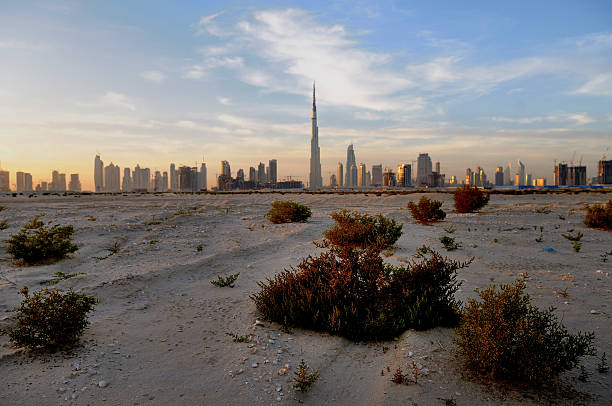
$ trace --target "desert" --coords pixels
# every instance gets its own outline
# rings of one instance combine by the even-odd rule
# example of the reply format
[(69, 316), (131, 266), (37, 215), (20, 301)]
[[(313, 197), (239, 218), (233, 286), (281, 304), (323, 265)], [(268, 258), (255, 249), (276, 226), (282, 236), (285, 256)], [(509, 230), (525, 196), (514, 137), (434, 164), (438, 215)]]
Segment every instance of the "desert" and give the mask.
[[(416, 224), (406, 207), (409, 201), (417, 201), (423, 194), (290, 194), (268, 193), (240, 194), (141, 194), (0, 196), (0, 221), (6, 218), (8, 226), (0, 235), (0, 329), (12, 325), (12, 309), (20, 303), (19, 291), (24, 285), (36, 291), (57, 272), (78, 275), (58, 282), (54, 287), (86, 292), (100, 299), (79, 345), (69, 351), (35, 355), (11, 346), (6, 336), (0, 336), (0, 405), (160, 405), (164, 404), (243, 405), (300, 404), (325, 405), (444, 405), (453, 400), (457, 405), (538, 404), (608, 404), (612, 398), (611, 375), (598, 373), (596, 366), (603, 352), (612, 357), (612, 259), (604, 256), (612, 248), (610, 232), (584, 227), (585, 206), (609, 201), (609, 193), (492, 195), (489, 204), (477, 214), (456, 214), (450, 193), (426, 193), (442, 202), (447, 215), (444, 221), (431, 225)], [(403, 225), (403, 232), (387, 262), (403, 264), (424, 244), (455, 260), (475, 260), (458, 274), (462, 284), (456, 296), (462, 301), (475, 297), (474, 289), (513, 281), (528, 274), (528, 293), (540, 308), (556, 307), (555, 313), (571, 331), (594, 331), (597, 356), (585, 357), (582, 364), (589, 377), (579, 380), (580, 369), (563, 374), (557, 381), (535, 388), (481, 381), (467, 374), (455, 346), (453, 329), (440, 327), (424, 331), (409, 330), (393, 340), (377, 342), (355, 342), (329, 334), (296, 328), (290, 331), (261, 319), (250, 297), (262, 282), (321, 249), (313, 244), (332, 223), (330, 213), (341, 208), (372, 214), (383, 214)], [(5, 240), (37, 214), (46, 222), (74, 225), (78, 251), (66, 259), (46, 265), (26, 266), (15, 263), (5, 251)], [(290, 198), (311, 208), (312, 216), (308, 222), (276, 225), (264, 218), (273, 201)], [(302, 359), (321, 374), (309, 393), (297, 393), (292, 387), (292, 375)], [(390, 380), (397, 367), (407, 368), (414, 361), (423, 373), (417, 385), (397, 385)], [(438, 240), (451, 225), (461, 248), (447, 252)], [(240, 272), (234, 288), (212, 286), (210, 280)], [(583, 233), (581, 250), (575, 253), (570, 242), (561, 235), (570, 230)], [(253, 335), (248, 342), (233, 342), (231, 335)]]

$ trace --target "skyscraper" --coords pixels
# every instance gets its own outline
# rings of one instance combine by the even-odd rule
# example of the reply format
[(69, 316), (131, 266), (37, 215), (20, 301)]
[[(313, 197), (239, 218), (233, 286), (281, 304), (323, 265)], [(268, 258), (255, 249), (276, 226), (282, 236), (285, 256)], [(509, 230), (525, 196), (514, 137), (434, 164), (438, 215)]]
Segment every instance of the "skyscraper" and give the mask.
[(94, 191), (98, 193), (104, 191), (103, 175), (103, 161), (101, 160), (99, 155), (96, 155), (94, 163)]
[(131, 176), (131, 173), (129, 168), (124, 168), (124, 173), (122, 183), (122, 191), (125, 192), (131, 192), (133, 188), (133, 184)]
[(260, 184), (264, 185), (267, 181), (265, 168), (265, 164), (260, 162), (258, 166), (257, 175), (257, 180)]
[(257, 182), (256, 170), (254, 167), (250, 167), (249, 170), (249, 179), (247, 179), (251, 182)]
[(318, 139), (318, 132), (316, 108), (315, 87), (313, 82), (313, 96), (312, 119), (311, 151), (310, 164), (310, 168), (309, 187), (312, 189), (317, 189), (322, 187), (322, 180), (320, 158), (320, 151)]
[(175, 164), (171, 162), (170, 169), (170, 190), (173, 191), (178, 191), (178, 173), (176, 170)]
[(351, 167), (356, 164), (355, 155), (354, 151), (353, 144), (350, 144), (347, 149), (347, 159), (345, 168), (346, 168), (345, 182), (345, 186), (349, 187), (354, 186), (352, 182), (350, 181), (351, 177)]
[(352, 164), (350, 168), (350, 178), (349, 176), (350, 181), (348, 186), (355, 187), (357, 186), (358, 182), (358, 169), (356, 164)]
[(612, 184), (612, 160), (605, 160), (605, 156), (604, 158), (598, 162), (598, 182), (601, 184)]
[(16, 173), (16, 192), (24, 192), (25, 188), (25, 173), (20, 171), (19, 171), (17, 172)]
[(382, 186), (383, 180), (383, 169), (382, 164), (378, 164), (380, 165), (373, 165), (371, 171), (372, 180), (371, 181), (372, 186)]
[(269, 160), (269, 173), (268, 180), (271, 184), (275, 185), (277, 182), (277, 160), (275, 159), (271, 159), (273, 160)]
[(79, 179), (79, 174), (71, 174), (70, 177), (70, 181), (68, 187), (69, 191), (74, 192), (81, 192), (81, 183)]
[(427, 153), (419, 154), (417, 162), (417, 184), (421, 185), (425, 185), (432, 171), (432, 163), (430, 158)]
[(206, 190), (207, 188), (207, 171), (206, 164), (202, 162), (200, 169), (200, 171), (198, 175), (198, 190)]
[(360, 163), (358, 167), (358, 185), (359, 187), (363, 187), (367, 186), (366, 171), (366, 166), (364, 163)]
[(343, 164), (340, 162), (338, 162), (337, 167), (337, 180), (338, 186), (342, 187), (344, 184), (344, 177)]
[(31, 191), (35, 190), (33, 188), (32, 175), (29, 173), (25, 173), (24, 178), (25, 176), (25, 191)]
[[(407, 187), (411, 185), (411, 165), (407, 164), (399, 164), (397, 168), (397, 186), (402, 187)], [(439, 162), (438, 165), (439, 167)]]
[(231, 168), (229, 162), (224, 160), (225, 161), (221, 161), (221, 175), (228, 177), (231, 177)]
[(104, 168), (104, 190), (107, 192), (111, 192), (115, 193), (120, 191), (120, 168), (112, 163)]
[(0, 192), (9, 192), (10, 190), (10, 172), (8, 171), (4, 171), (0, 170)]
[(496, 171), (495, 178), (495, 186), (503, 186), (504, 184), (504, 172), (503, 167), (499, 166)]
[(518, 166), (517, 170), (518, 180), (517, 186), (521, 186), (525, 185), (526, 180), (525, 171), (525, 165), (519, 160), (518, 159), (517, 162)]

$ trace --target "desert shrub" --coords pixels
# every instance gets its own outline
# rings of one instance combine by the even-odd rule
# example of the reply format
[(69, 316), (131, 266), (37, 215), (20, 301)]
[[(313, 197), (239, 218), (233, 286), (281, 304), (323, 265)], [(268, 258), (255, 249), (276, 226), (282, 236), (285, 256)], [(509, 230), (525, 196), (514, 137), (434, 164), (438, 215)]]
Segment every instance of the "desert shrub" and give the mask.
[(457, 189), (454, 193), (454, 205), (458, 213), (467, 213), (474, 212), (485, 206), (489, 200), (489, 195), (478, 188), (465, 185), (464, 187)]
[[(260, 291), (251, 296), (263, 317), (281, 324), (328, 332), (357, 340), (386, 339), (392, 338), (411, 328), (422, 330), (439, 325), (454, 326), (458, 321), (458, 303), (453, 297), (460, 284), (456, 281), (456, 271), (469, 263), (462, 263), (444, 258), (434, 251), (423, 252), (421, 262), (410, 261), (406, 266), (395, 266), (384, 263), (380, 254), (402, 231), (388, 223), (381, 229), (386, 230), (381, 236), (379, 229), (371, 224), (380, 224), (380, 218), (368, 216), (345, 212), (335, 215), (336, 224), (323, 234), (327, 237), (321, 245), (330, 249), (316, 257), (309, 256), (293, 267), (264, 282), (259, 282)], [(351, 227), (343, 228), (342, 224), (349, 216)], [(341, 232), (345, 228), (348, 235), (343, 237)], [(390, 228), (394, 237), (389, 239)]]
[(306, 206), (290, 200), (286, 201), (279, 201), (272, 202), (272, 208), (267, 212), (266, 216), (270, 222), (276, 224), (298, 222), (306, 222), (311, 215), (312, 214), (310, 208)]
[(4, 230), (8, 228), (8, 222), (5, 218), (5, 220), (0, 221), (0, 231)]
[(417, 204), (411, 201), (407, 206), (415, 220), (424, 224), (428, 224), (442, 220), (446, 217), (446, 213), (441, 208), (443, 203), (440, 201), (429, 199), (423, 195)]
[(584, 333), (570, 334), (553, 313), (554, 307), (543, 312), (531, 304), (529, 295), (523, 292), (527, 284), (520, 278), (514, 285), (502, 285), (499, 290), (495, 285), (478, 292), (481, 300), (468, 299), (468, 303), (462, 310), (462, 318), (460, 327), (456, 329), (458, 337), (455, 341), (465, 358), (467, 366), (476, 373), (491, 377), (536, 382), (551, 378), (578, 365), (580, 356), (595, 354), (592, 344), (594, 333)]
[(20, 292), (25, 297), (18, 308), (14, 310), (17, 314), (17, 322), (15, 327), (8, 329), (8, 334), (11, 342), (18, 346), (33, 349), (41, 347), (47, 348), (60, 347), (76, 343), (79, 339), (88, 323), (87, 314), (92, 311), (97, 301), (94, 297), (73, 292), (71, 288), (67, 292), (57, 289), (52, 290), (45, 288), (37, 291), (30, 295), (28, 290), (25, 286)]
[(85, 273), (80, 272), (76, 273), (71, 273), (67, 274), (63, 272), (59, 271), (54, 273), (55, 277), (47, 280), (42, 281), (40, 284), (43, 285), (55, 285), (63, 280), (69, 279)]
[(22, 260), (26, 263), (30, 264), (51, 259), (60, 259), (71, 253), (75, 252), (79, 247), (72, 242), (72, 236), (74, 229), (72, 225), (64, 226), (56, 225), (48, 226), (38, 219), (38, 215), (25, 225), (20, 232), (12, 236), (6, 241), (8, 244), (7, 252), (15, 259)]
[(235, 273), (237, 274), (231, 274), (226, 277), (218, 276), (217, 280), (214, 280), (210, 281), (211, 284), (218, 287), (228, 287), (232, 288), (234, 287), (234, 283), (238, 278), (240, 273)]
[(310, 371), (310, 367), (306, 364), (304, 360), (301, 360), (300, 364), (299, 364), (293, 380), (293, 387), (297, 390), (303, 392), (308, 392), (313, 384), (318, 380), (320, 374), (318, 370), (314, 370), (311, 374)]
[(592, 228), (608, 230), (608, 231), (612, 230), (612, 200), (610, 200), (604, 205), (595, 204), (587, 207), (587, 213), (584, 220), (584, 223), (587, 227)]
[(444, 247), (447, 251), (452, 251), (461, 248), (461, 244), (456, 242), (454, 237), (444, 236), (440, 238), (440, 242), (442, 243)]
[(335, 223), (332, 227), (324, 231), (323, 235), (326, 241), (330, 244), (338, 247), (357, 248), (376, 247), (377, 249), (384, 250), (392, 247), (402, 234), (402, 225), (391, 219), (386, 218), (380, 214), (373, 216), (352, 211), (346, 210), (342, 210), (331, 213), (331, 216)]

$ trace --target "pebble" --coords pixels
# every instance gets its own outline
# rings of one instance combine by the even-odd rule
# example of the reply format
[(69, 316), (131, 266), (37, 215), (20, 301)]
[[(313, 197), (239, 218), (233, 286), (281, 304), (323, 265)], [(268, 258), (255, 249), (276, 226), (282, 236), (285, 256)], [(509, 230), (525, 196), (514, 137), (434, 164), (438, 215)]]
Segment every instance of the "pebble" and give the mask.
[(411, 357), (415, 354), (411, 351), (409, 351), (408, 356)]
[(596, 310), (592, 310), (591, 309), (590, 314), (596, 315), (601, 313), (600, 312)]
[(258, 366), (258, 364), (257, 363), (253, 363), (252, 366), (252, 368), (257, 368)]
[(99, 381), (98, 385), (100, 388), (104, 388), (108, 386), (108, 382), (104, 381), (106, 380), (102, 380), (100, 381)]

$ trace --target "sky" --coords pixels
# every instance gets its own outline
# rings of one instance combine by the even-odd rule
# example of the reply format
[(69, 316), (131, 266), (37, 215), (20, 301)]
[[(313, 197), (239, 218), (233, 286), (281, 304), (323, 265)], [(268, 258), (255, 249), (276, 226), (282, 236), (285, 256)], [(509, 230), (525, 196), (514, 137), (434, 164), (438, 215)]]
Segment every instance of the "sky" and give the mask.
[(496, 168), (520, 158), (533, 177), (546, 177), (551, 184), (554, 160), (586, 163), (588, 177), (596, 176), (596, 166), (612, 142), (612, 7), (611, 1), (526, 1), (504, 2), (478, 1), (248, 1), (180, 1), (26, 1), (0, 0), (0, 167), (11, 172), (11, 183), (15, 182), (14, 171), (32, 172), (35, 182), (49, 179), (53, 169), (68, 173), (80, 173), (84, 189), (92, 189), (94, 155), (98, 152), (106, 163), (167, 171), (170, 163), (192, 165), (207, 162), (209, 185), (214, 185), (222, 159), (230, 161), (232, 172), (277, 158), (279, 178), (308, 179), (312, 85), (316, 81), (322, 171), (325, 185), (339, 161), (345, 162), (347, 145), (354, 144), (357, 162), (395, 167), (399, 163), (412, 163), (420, 153), (429, 153), (433, 162), (440, 161), (443, 174), (463, 178), (467, 167), (482, 166), (492, 179)]

